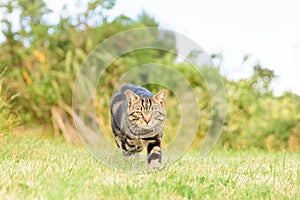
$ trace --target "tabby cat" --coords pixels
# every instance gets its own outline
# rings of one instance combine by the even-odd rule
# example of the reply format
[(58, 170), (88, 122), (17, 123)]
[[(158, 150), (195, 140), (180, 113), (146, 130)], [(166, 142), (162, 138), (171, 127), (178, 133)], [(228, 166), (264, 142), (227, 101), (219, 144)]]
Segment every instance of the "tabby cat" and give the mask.
[(147, 157), (148, 165), (153, 168), (157, 168), (161, 166), (162, 151), (161, 150), (162, 130), (166, 117), (166, 113), (163, 105), (167, 92), (164, 90), (159, 91), (156, 95), (153, 94), (145, 88), (133, 85), (125, 85), (113, 95), (110, 107), (111, 117), (111, 125), (117, 146), (121, 149), (125, 157), (131, 156), (142, 151), (144, 147), (147, 147)]

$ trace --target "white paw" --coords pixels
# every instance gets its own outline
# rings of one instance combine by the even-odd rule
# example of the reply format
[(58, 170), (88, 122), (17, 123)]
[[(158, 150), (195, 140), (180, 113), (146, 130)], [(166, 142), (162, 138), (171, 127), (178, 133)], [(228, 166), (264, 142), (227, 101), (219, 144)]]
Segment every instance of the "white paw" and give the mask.
[(156, 169), (161, 167), (161, 164), (158, 159), (154, 159), (156, 160), (151, 160), (151, 161), (148, 165), (148, 167), (152, 169)]

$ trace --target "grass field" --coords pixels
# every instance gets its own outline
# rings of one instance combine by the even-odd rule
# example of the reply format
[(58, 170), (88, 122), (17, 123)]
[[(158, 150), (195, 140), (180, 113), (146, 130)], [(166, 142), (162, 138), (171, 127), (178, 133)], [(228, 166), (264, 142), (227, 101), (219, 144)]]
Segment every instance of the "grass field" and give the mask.
[(1, 134), (0, 139), (0, 199), (173, 199), (291, 199), (300, 199), (300, 153), (267, 152), (255, 151), (222, 151), (214, 152), (204, 159), (199, 159), (195, 153), (190, 152), (172, 165), (159, 171), (139, 174), (126, 173), (112, 170), (101, 165), (83, 148), (76, 148), (59, 141), (51, 139), (41, 139), (36, 137), (20, 136), (9, 134)]

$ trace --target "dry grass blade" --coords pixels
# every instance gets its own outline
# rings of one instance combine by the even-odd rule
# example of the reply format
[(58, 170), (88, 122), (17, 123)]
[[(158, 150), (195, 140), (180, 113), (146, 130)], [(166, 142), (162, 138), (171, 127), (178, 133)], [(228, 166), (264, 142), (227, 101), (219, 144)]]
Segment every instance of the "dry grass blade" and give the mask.
[(55, 128), (54, 128), (56, 135), (60, 134), (58, 132), (60, 131), (67, 142), (76, 145), (80, 145), (81, 143), (80, 139), (77, 133), (76, 129), (67, 113), (58, 107), (54, 106), (52, 106), (51, 111), (53, 122)]

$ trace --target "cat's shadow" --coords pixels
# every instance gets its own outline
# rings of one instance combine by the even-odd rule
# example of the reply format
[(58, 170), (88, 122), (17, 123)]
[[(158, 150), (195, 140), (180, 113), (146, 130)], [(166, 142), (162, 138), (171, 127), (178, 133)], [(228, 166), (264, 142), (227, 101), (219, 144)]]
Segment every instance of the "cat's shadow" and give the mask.
[(116, 152), (116, 153), (108, 155), (104, 155), (100, 156), (98, 160), (103, 164), (107, 166), (116, 170), (136, 173), (151, 170), (148, 166), (147, 161), (147, 157), (146, 153), (140, 153), (129, 156), (125, 156), (120, 152)]

